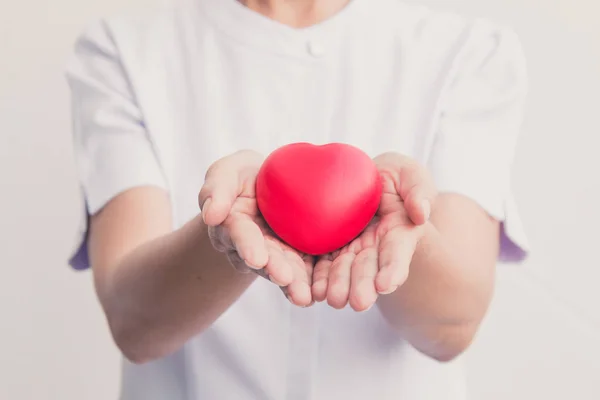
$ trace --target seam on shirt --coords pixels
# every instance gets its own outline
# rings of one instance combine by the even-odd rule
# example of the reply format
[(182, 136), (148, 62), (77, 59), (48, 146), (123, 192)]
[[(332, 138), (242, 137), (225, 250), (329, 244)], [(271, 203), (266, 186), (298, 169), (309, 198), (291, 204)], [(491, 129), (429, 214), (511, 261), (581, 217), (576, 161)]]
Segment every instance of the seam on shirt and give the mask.
[(474, 28), (474, 23), (471, 23), (460, 35), (454, 48), (453, 55), (448, 61), (449, 68), (446, 68), (447, 72), (438, 79), (443, 83), (440, 86), (438, 97), (434, 109), (434, 120), (432, 124), (431, 129), (423, 147), (423, 164), (428, 166), (430, 157), (435, 146), (439, 140), (439, 136), (438, 132), (443, 112), (442, 108), (449, 89), (453, 82), (460, 64), (460, 60), (464, 50), (469, 40), (469, 37)]
[(173, 204), (172, 193), (172, 186), (170, 180), (167, 175), (165, 166), (154, 139), (150, 133), (148, 126), (147, 127), (144, 111), (137, 97), (133, 82), (130, 77), (131, 75), (126, 65), (120, 48), (106, 20), (102, 20), (101, 23), (109, 40), (113, 46), (116, 55), (115, 60), (124, 77), (129, 93), (130, 98), (129, 101), (132, 102), (137, 109), (140, 115), (140, 119), (139, 123), (144, 133), (145, 138), (148, 142), (153, 155), (163, 179), (171, 204)]

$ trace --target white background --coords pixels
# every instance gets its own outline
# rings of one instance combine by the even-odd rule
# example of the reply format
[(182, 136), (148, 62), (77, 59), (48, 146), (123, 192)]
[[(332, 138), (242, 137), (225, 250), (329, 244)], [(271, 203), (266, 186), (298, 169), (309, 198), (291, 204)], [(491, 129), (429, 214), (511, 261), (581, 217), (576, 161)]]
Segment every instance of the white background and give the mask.
[[(517, 198), (535, 253), (524, 267), (500, 267), (495, 301), (478, 339), (467, 356), (470, 388), (473, 400), (600, 400), (600, 263), (600, 211), (600, 158), (597, 153), (600, 145), (600, 9), (597, 0), (429, 0), (425, 3), (501, 20), (513, 26), (521, 36), (528, 57), (532, 86), (529, 111), (514, 171)], [(150, 0), (48, 0), (32, 1), (0, 0), (0, 269), (0, 400), (116, 400), (119, 374), (119, 357), (113, 346), (93, 291), (90, 272), (76, 273), (68, 269), (65, 261), (75, 235), (80, 206), (71, 153), (68, 91), (63, 76), (63, 67), (76, 35), (90, 19), (120, 11), (127, 7), (147, 5)]]

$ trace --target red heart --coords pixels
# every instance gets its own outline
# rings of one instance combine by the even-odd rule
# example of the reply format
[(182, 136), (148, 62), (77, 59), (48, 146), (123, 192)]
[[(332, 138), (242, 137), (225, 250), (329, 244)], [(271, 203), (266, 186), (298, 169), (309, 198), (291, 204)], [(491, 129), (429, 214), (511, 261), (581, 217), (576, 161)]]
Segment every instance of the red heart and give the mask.
[(382, 192), (382, 184), (380, 175), (373, 161), (360, 149), (346, 144), (335, 143), (319, 146), (306, 143), (294, 143), (279, 148), (268, 156), (258, 173), (256, 185), (256, 196), (259, 209), (268, 225), (285, 242), (299, 251), (313, 255), (319, 255), (334, 251), (346, 245), (362, 231), (374, 216), (379, 206)]

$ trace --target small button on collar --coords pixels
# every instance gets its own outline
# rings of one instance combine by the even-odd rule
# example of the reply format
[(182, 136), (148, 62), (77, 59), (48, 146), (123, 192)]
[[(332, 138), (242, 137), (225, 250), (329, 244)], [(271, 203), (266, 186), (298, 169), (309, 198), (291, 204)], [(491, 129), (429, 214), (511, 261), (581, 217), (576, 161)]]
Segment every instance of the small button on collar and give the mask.
[(324, 55), (325, 51), (324, 47), (319, 43), (313, 41), (309, 41), (307, 44), (307, 50), (310, 55), (314, 57), (320, 57)]

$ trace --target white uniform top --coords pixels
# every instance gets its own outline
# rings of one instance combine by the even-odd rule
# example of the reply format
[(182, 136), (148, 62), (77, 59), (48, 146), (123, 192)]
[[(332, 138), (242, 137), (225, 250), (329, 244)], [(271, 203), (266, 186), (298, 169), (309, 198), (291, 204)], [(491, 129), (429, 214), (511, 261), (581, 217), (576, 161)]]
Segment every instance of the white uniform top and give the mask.
[[(516, 262), (525, 256), (526, 243), (510, 192), (510, 168), (520, 127), (527, 84), (523, 55), (517, 38), (511, 31), (480, 20), (469, 20), (392, 0), (354, 0), (333, 18), (307, 29), (294, 29), (257, 14), (234, 0), (198, 0), (142, 16), (110, 18), (91, 26), (79, 39), (67, 70), (73, 98), (74, 137), (78, 168), (89, 216), (118, 193), (138, 185), (155, 185), (169, 190), (172, 201), (175, 229), (198, 214), (197, 196), (207, 167), (217, 159), (245, 147), (267, 153), (284, 144), (297, 141), (351, 143), (373, 156), (390, 150), (412, 156), (430, 168), (439, 189), (469, 196), (503, 223), (502, 259)], [(140, 366), (124, 362), (121, 400), (457, 400), (466, 397), (460, 361), (442, 364), (421, 355), (387, 327), (376, 306), (363, 314), (347, 309), (337, 311), (321, 303), (305, 310), (290, 305), (273, 284), (258, 279), (226, 313), (207, 330), (168, 357)], [(79, 269), (88, 267), (84, 228), (72, 265)]]

